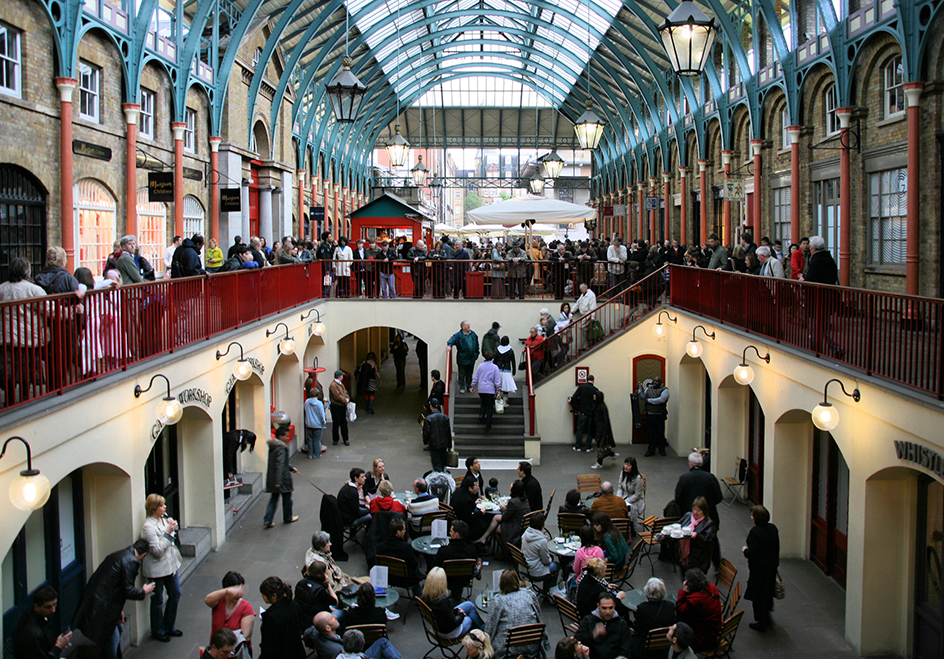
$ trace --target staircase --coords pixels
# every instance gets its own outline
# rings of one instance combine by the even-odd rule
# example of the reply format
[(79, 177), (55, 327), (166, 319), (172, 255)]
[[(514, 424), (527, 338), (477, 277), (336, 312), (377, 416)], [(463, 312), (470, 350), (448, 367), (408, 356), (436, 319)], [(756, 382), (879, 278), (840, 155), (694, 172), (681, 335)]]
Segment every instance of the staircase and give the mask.
[(525, 412), (520, 390), (510, 397), (502, 414), (494, 414), (491, 431), (486, 435), (484, 423), (478, 419), (480, 404), (478, 394), (455, 394), (451, 396), (450, 405), (453, 409), (452, 423), (455, 449), (459, 455), (460, 467), (467, 456), (474, 456), (479, 458), (524, 459)]

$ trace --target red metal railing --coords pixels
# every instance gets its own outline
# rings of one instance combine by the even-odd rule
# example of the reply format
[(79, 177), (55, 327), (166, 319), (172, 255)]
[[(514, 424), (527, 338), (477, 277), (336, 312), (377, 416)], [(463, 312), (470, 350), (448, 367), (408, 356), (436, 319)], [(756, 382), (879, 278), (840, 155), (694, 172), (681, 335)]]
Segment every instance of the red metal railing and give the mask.
[(446, 415), (449, 415), (449, 405), (451, 390), (451, 381), (453, 369), (452, 362), (452, 356), (453, 350), (452, 346), (446, 346), (446, 364), (444, 376), (444, 380), (445, 388), (444, 392), (443, 411)]
[(944, 399), (944, 300), (858, 289), (830, 286), (678, 266), (671, 266), (671, 302), (674, 306), (753, 333), (842, 362), (868, 374), (882, 377)]

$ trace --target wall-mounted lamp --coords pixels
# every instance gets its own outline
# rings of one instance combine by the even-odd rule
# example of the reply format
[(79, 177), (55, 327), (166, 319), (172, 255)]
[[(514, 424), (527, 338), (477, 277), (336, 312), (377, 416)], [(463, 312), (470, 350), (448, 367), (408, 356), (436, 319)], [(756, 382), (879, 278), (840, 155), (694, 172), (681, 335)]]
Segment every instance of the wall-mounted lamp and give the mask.
[(746, 352), (752, 348), (760, 359), (770, 363), (770, 356), (769, 351), (765, 356), (761, 356), (757, 347), (753, 345), (749, 345), (743, 350), (741, 363), (735, 368), (733, 374), (736, 382), (741, 385), (749, 385), (754, 379), (754, 373), (753, 369), (746, 361)]
[(301, 320), (305, 320), (307, 318), (313, 313), (317, 314), (317, 318), (312, 328), (312, 333), (317, 336), (322, 336), (325, 331), (325, 325), (321, 322), (320, 313), (319, 309), (312, 308), (306, 313), (301, 315)]
[(830, 384), (834, 382), (839, 383), (843, 393), (847, 396), (853, 398), (854, 402), (859, 402), (861, 397), (859, 389), (855, 388), (851, 393), (847, 392), (842, 382), (838, 379), (829, 379), (824, 388), (824, 398), (823, 402), (816, 406), (811, 414), (814, 425), (818, 428), (825, 431), (831, 431), (838, 425), (839, 419), (838, 411), (828, 402), (828, 388)]
[(661, 318), (662, 314), (665, 314), (670, 322), (677, 323), (677, 317), (673, 318), (669, 312), (665, 310), (661, 310), (658, 315), (656, 324), (652, 328), (654, 334), (657, 338), (661, 338), (665, 336), (665, 326), (661, 322)]
[(216, 352), (216, 359), (218, 360), (227, 355), (234, 344), (240, 348), (240, 359), (233, 364), (233, 374), (238, 380), (243, 381), (247, 380), (252, 375), (252, 365), (245, 359), (243, 349), (240, 343), (233, 341), (227, 346), (226, 351), (222, 353), (219, 351)]
[(34, 511), (43, 507), (50, 495), (51, 488), (48, 479), (37, 469), (33, 469), (31, 461), (31, 448), (28, 442), (21, 437), (16, 436), (6, 439), (0, 452), (0, 460), (5, 454), (9, 443), (14, 440), (20, 440), (26, 447), (27, 469), (20, 472), (19, 476), (11, 483), (9, 492), (11, 501), (16, 508), (28, 512)]
[(135, 386), (134, 393), (135, 398), (139, 398), (141, 394), (150, 390), (157, 378), (163, 378), (167, 386), (167, 394), (160, 402), (157, 408), (157, 416), (159, 421), (164, 425), (174, 425), (182, 418), (183, 408), (180, 402), (170, 394), (170, 383), (168, 378), (162, 374), (155, 374), (151, 379), (147, 387), (143, 389), (138, 385)]
[(692, 335), (692, 340), (687, 344), (686, 351), (689, 356), (693, 358), (699, 358), (703, 352), (703, 346), (695, 338), (696, 331), (701, 328), (705, 336), (713, 340), (715, 339), (715, 332), (709, 333), (704, 326), (698, 325), (693, 328)]
[(285, 327), (285, 336), (279, 343), (279, 351), (284, 355), (294, 354), (296, 345), (294, 338), (288, 336), (288, 329), (287, 324), (283, 322), (279, 322), (272, 331), (266, 329), (266, 335), (267, 339), (271, 335), (277, 333), (279, 326)]

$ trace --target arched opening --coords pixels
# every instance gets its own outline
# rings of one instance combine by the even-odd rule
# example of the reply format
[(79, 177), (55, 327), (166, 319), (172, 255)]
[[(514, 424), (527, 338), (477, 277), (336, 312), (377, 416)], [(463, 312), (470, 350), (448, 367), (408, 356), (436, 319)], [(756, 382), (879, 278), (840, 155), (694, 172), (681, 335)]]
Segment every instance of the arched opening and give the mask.
[(6, 281), (10, 259), (17, 257), (25, 257), (30, 263), (32, 273), (38, 273), (43, 264), (47, 242), (47, 210), (46, 206), (47, 192), (43, 185), (27, 170), (12, 164), (2, 164), (0, 168), (0, 255), (0, 282)]
[(205, 210), (203, 204), (195, 197), (191, 195), (185, 195), (183, 202), (184, 210), (183, 214), (184, 218), (184, 237), (191, 237), (196, 234), (205, 235)]
[[(643, 383), (656, 377), (659, 377), (665, 380), (665, 359), (661, 356), (650, 354), (636, 356), (632, 361), (633, 375), (632, 382)], [(645, 444), (649, 442), (648, 433), (648, 428), (644, 425), (638, 429), (633, 423), (632, 444)], [(645, 402), (641, 401), (640, 405), (644, 408), (639, 411), (644, 413)]]
[(784, 413), (774, 422), (773, 439), (769, 444), (768, 457), (773, 470), (768, 477), (769, 496), (767, 506), (780, 531), (781, 557), (809, 557), (809, 538), (813, 465), (813, 427), (809, 410), (793, 409)]
[(75, 183), (74, 190), (75, 218), (78, 254), (75, 267), (88, 267), (94, 274), (100, 274), (107, 256), (112, 253), (116, 235), (116, 199), (100, 182), (90, 179), (84, 179)]
[[(693, 443), (701, 447), (711, 449), (711, 398), (712, 390), (710, 377), (700, 358), (691, 358), (687, 354), (680, 360), (677, 388), (679, 401), (684, 401), (685, 414), (674, 414), (677, 431), (671, 434), (677, 438), (675, 449), (680, 455), (692, 447), (682, 445), (682, 437), (686, 443)], [(710, 465), (706, 465), (705, 469), (710, 469)]]
[(167, 208), (163, 202), (149, 202), (147, 189), (143, 188), (137, 191), (138, 241), (140, 253), (152, 266), (158, 275), (166, 269), (163, 260), (164, 251), (167, 245)]

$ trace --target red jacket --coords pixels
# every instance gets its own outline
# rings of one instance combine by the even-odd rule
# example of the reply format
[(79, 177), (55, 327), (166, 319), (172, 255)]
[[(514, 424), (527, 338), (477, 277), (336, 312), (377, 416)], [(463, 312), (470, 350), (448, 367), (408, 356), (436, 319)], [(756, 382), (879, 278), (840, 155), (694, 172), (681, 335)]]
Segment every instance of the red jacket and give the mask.
[(694, 651), (701, 652), (716, 647), (718, 639), (722, 626), (722, 608), (719, 591), (714, 584), (708, 583), (708, 592), (701, 591), (690, 593), (683, 589), (679, 590), (676, 608), (677, 622), (684, 622), (693, 628), (695, 639), (691, 646)]
[(796, 250), (791, 256), (791, 280), (798, 280), (799, 276), (803, 273), (804, 263), (804, 255), (802, 250)]
[(383, 511), (399, 512), (405, 514), (407, 513), (405, 506), (392, 497), (378, 497), (371, 500), (369, 509), (372, 514)]

